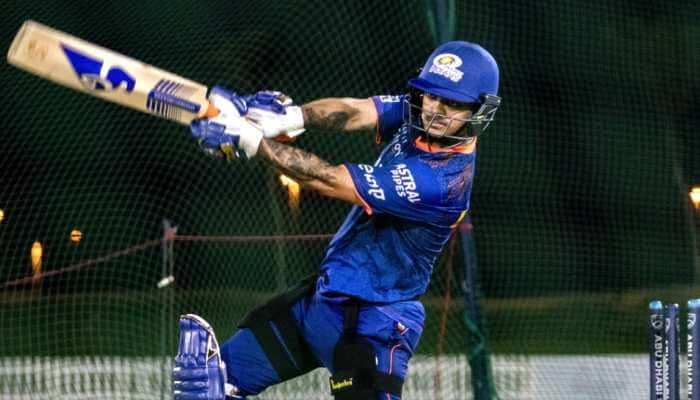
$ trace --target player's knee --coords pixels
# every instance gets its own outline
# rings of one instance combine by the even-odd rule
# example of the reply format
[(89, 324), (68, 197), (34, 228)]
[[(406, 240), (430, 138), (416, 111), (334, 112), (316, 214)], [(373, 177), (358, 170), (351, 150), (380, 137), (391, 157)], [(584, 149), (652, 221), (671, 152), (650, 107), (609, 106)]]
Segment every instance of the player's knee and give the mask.
[(403, 385), (403, 377), (378, 371), (377, 366), (377, 356), (372, 346), (368, 340), (358, 335), (345, 335), (340, 340), (334, 352), (334, 366), (336, 371), (330, 379), (331, 392), (336, 400), (376, 400), (380, 394), (389, 394), (394, 399), (400, 399)]
[(173, 396), (175, 400), (193, 400), (197, 399), (216, 400), (224, 400), (227, 395), (235, 398), (237, 390), (234, 386), (226, 383), (226, 375), (225, 366), (220, 354), (220, 349), (212, 328), (205, 320), (195, 314), (182, 315), (179, 322), (180, 330), (178, 349), (173, 370)]

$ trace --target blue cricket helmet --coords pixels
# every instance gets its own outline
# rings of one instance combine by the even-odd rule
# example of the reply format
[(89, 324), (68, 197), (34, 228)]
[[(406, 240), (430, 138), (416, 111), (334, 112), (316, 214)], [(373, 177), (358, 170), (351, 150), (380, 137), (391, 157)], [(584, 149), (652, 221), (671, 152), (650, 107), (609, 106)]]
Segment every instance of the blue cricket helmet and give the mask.
[(497, 95), (499, 83), (499, 71), (497, 63), (491, 54), (479, 45), (463, 41), (453, 41), (442, 44), (434, 50), (418, 76), (409, 80), (408, 85), (413, 88), (447, 99), (464, 103), (478, 103), (482, 101), (482, 95)]
[[(499, 71), (497, 63), (491, 54), (479, 45), (463, 41), (452, 41), (442, 45), (433, 51), (418, 76), (409, 80), (408, 85), (411, 90), (404, 100), (404, 122), (411, 127), (420, 131), (429, 137), (444, 140), (455, 145), (462, 143), (468, 144), (485, 131), (493, 120), (501, 102), (501, 98), (497, 95), (499, 83)], [(471, 116), (466, 118), (444, 115), (422, 109), (423, 92), (448, 100), (473, 105)], [(431, 128), (435, 120), (450, 121), (440, 133)], [(464, 125), (456, 132), (448, 133), (449, 126), (456, 122)], [(427, 117), (425, 123), (421, 116)]]

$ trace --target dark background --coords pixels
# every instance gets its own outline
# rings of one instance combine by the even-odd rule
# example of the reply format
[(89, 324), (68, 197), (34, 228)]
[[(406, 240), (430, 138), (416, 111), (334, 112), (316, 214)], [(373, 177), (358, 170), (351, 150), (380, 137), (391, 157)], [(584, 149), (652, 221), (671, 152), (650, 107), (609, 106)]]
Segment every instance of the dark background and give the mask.
[[(485, 312), (495, 353), (586, 353), (644, 351), (646, 304), (653, 296), (682, 303), (698, 294), (697, 216), (687, 195), (692, 184), (700, 184), (699, 134), (700, 2), (609, 1), (550, 1), (454, 2), (454, 37), (483, 44), (500, 63), (503, 104), (487, 134), (481, 140), (471, 209)], [(44, 271), (58, 271), (33, 285), (12, 283), (0, 289), (0, 354), (166, 354), (172, 349), (176, 314), (196, 309), (227, 335), (244, 312), (273, 291), (314, 270), (323, 256), (325, 241), (237, 241), (234, 236), (320, 234), (334, 233), (349, 207), (302, 190), (300, 211), (291, 212), (276, 173), (258, 160), (228, 163), (202, 155), (186, 128), (64, 89), (3, 63), (0, 69), (4, 84), (0, 104), (0, 207), (6, 214), (0, 225), (0, 284), (30, 276), (29, 249), (36, 239), (44, 244)], [(162, 2), (6, 1), (0, 20), (0, 48), (5, 52), (24, 19), (32, 19), (207, 85), (223, 84), (244, 93), (265, 89), (283, 90), (300, 103), (321, 97), (403, 93), (407, 78), (422, 64), (436, 44), (423, 1)], [(424, 300), (430, 316), (419, 352), (434, 352), (439, 314), (448, 286), (452, 297), (446, 351), (462, 352), (461, 264), (456, 256), (454, 280), (447, 282), (447, 254), (438, 262), (433, 283)], [(370, 136), (307, 132), (296, 144), (334, 162), (372, 162), (379, 150)], [(175, 285), (161, 291), (154, 286), (163, 276), (162, 248), (158, 242), (142, 251), (137, 245), (162, 237), (162, 219), (171, 219), (182, 235), (226, 236), (229, 240), (177, 241), (174, 246)], [(84, 238), (78, 246), (68, 240), (72, 228), (80, 228)], [(105, 263), (94, 260), (124, 250)]]

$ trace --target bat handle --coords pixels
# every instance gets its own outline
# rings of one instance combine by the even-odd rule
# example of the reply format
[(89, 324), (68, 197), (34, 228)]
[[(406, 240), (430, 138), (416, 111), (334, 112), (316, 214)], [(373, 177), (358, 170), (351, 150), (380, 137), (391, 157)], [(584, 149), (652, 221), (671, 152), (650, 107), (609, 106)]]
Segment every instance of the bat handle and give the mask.
[(210, 103), (207, 103), (207, 107), (205, 112), (202, 116), (202, 118), (212, 118), (216, 116), (220, 113), (219, 109), (214, 106)]

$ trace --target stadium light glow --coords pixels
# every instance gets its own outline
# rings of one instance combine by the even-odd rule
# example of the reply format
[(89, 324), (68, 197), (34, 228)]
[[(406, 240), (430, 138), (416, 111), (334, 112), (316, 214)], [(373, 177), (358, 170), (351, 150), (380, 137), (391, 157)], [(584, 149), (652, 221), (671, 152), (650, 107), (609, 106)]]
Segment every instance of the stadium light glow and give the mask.
[(41, 273), (42, 266), (43, 252), (43, 246), (39, 241), (35, 241), (31, 248), (31, 265), (34, 275)]
[(5, 214), (3, 210), (1, 208), (0, 211), (0, 222), (2, 222), (4, 220)]
[(70, 234), (70, 240), (75, 244), (79, 244), (79, 243), (82, 239), (82, 235), (81, 231), (77, 229), (73, 229)]
[(691, 189), (691, 190), (689, 194), (691, 200), (696, 210), (696, 211), (700, 211), (700, 186), (696, 186)]
[(300, 193), (301, 189), (300, 184), (291, 178), (283, 174), (280, 174), (279, 178), (282, 185), (287, 188), (290, 208), (291, 207), (296, 210), (299, 206), (300, 197)]

